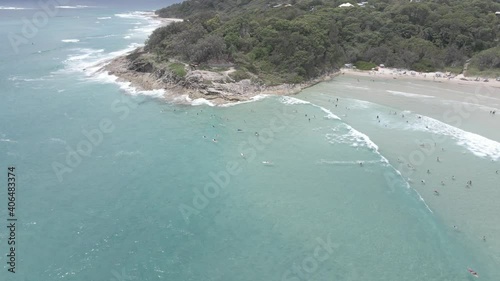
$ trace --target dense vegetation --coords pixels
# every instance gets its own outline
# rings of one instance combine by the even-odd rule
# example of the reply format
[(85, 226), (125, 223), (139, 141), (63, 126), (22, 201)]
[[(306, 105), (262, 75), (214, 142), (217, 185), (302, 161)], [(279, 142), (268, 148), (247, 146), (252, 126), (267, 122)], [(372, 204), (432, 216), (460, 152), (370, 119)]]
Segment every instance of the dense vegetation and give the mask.
[[(157, 11), (159, 16), (182, 18), (186, 20), (156, 30), (146, 43), (146, 50), (154, 54), (157, 61), (176, 60), (203, 65), (235, 65), (240, 69), (239, 76), (245, 76), (247, 71), (260, 78), (264, 83), (300, 82), (328, 72), (349, 62), (364, 66), (383, 64), (394, 67), (408, 68), (420, 71), (430, 71), (449, 67), (460, 69), (471, 58), (470, 68), (488, 70), (500, 68), (500, 49), (498, 40), (500, 36), (500, 21), (494, 13), (500, 10), (500, 0), (423, 0), (419, 2), (406, 0), (370, 0), (361, 8), (356, 1), (324, 0), (189, 0)], [(337, 7), (344, 2), (351, 2), (355, 7), (341, 8)]]

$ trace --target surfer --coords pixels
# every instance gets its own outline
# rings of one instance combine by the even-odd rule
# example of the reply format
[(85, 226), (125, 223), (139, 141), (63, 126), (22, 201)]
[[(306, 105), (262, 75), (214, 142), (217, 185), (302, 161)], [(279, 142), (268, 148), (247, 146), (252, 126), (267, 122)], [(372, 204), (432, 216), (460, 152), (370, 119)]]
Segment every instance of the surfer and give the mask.
[(469, 273), (475, 277), (479, 277), (478, 273), (473, 270), (469, 268), (468, 269)]
[(255, 132), (255, 136), (259, 136), (259, 133), (257, 132)]
[(455, 176), (452, 176), (452, 180), (455, 180)]
[(215, 143), (217, 143), (217, 140), (214, 138), (212, 141)]
[(437, 162), (441, 162), (439, 157), (437, 157)]
[(425, 185), (425, 181), (423, 180), (421, 180), (421, 183)]
[(427, 170), (427, 174), (430, 174), (431, 173), (429, 169)]
[(484, 235), (482, 239), (485, 243), (486, 241), (486, 237)]
[(242, 153), (240, 153), (241, 157), (244, 159), (246, 159), (246, 156)]
[(443, 185), (445, 185), (444, 181), (441, 181), (441, 185), (445, 186)]
[(440, 195), (438, 191), (436, 190), (434, 190), (434, 194), (437, 196), (439, 196)]
[(360, 167), (363, 167), (363, 162), (361, 160), (359, 163)]

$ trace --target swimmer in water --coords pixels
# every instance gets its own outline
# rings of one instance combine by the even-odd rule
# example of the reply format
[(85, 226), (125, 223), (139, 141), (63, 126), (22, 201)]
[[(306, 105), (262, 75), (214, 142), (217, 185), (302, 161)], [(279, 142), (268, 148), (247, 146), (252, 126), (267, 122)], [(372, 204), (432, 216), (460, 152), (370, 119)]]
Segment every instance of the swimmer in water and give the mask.
[(437, 157), (437, 162), (441, 162), (439, 157)]
[(455, 176), (452, 176), (452, 180), (455, 180), (456, 179)]
[(445, 185), (444, 181), (441, 181), (441, 185), (445, 186), (443, 185)]
[(427, 173), (428, 174), (430, 174), (430, 170), (428, 168)]
[(438, 191), (436, 190), (434, 190), (434, 195), (439, 196), (440, 195)]
[(360, 161), (359, 164), (362, 168), (363, 167), (363, 163), (364, 162)]
[(421, 183), (425, 185), (425, 180), (421, 180)]
[(212, 141), (215, 143), (217, 143), (217, 140), (214, 138)]
[(242, 153), (240, 153), (241, 157), (245, 159), (246, 159), (246, 156)]

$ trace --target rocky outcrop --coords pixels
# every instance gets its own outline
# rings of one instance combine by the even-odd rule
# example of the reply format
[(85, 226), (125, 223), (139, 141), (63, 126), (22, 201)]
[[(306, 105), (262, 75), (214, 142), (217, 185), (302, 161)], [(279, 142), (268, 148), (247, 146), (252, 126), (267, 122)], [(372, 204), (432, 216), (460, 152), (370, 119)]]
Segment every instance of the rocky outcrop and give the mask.
[[(169, 98), (184, 95), (188, 95), (191, 100), (202, 98), (209, 100), (216, 104), (248, 100), (257, 95), (262, 94), (290, 95), (298, 92), (305, 88), (322, 81), (332, 78), (336, 73), (325, 75), (307, 83), (299, 84), (284, 84), (276, 86), (264, 86), (258, 83), (254, 83), (250, 79), (246, 79), (239, 81), (234, 81), (229, 74), (235, 70), (231, 68), (228, 71), (220, 72), (190, 69), (190, 65), (184, 64), (185, 75), (179, 75), (167, 64), (156, 64), (150, 54), (139, 48), (131, 53), (114, 59), (105, 65), (101, 70), (116, 76), (122, 81), (127, 81), (140, 90), (150, 90), (165, 89), (167, 94), (164, 97)], [(180, 62), (174, 62), (179, 66)]]

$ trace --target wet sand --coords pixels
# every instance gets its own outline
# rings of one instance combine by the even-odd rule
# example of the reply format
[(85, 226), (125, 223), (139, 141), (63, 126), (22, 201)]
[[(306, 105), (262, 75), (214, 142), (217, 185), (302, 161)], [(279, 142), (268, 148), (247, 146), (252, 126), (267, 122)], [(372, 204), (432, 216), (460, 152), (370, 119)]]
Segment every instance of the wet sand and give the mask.
[[(500, 89), (476, 84), (440, 83), (418, 79), (389, 79), (384, 76), (360, 75), (351, 75), (347, 73), (331, 81), (316, 86), (309, 90), (322, 93), (323, 107), (325, 101), (339, 97), (339, 107), (334, 107), (333, 102), (325, 105), (350, 125), (369, 136), (379, 147), (380, 151), (422, 197), (433, 212), (455, 235), (473, 248), (484, 252), (500, 264), (500, 207), (498, 201), (500, 197), (500, 171)], [(491, 110), (496, 110), (496, 115), (491, 114)], [(463, 143), (471, 143), (469, 148)], [(467, 181), (472, 181), (472, 185), (468, 185)]]

